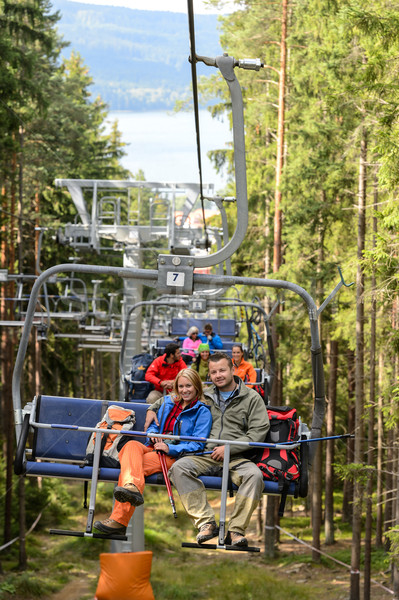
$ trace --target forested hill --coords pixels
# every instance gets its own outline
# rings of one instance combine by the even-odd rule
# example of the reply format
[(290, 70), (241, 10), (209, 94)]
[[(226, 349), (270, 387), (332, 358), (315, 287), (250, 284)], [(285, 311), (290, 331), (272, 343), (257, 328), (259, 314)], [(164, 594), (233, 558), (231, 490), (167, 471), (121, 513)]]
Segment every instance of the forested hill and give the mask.
[[(67, 0), (52, 0), (53, 8), (61, 12), (61, 19), (58, 24), (59, 31), (70, 44), (63, 52), (63, 56), (69, 56), (72, 50), (80, 53), (89, 69), (94, 81), (91, 91), (95, 95), (100, 94), (113, 111), (127, 109), (141, 111), (173, 107), (176, 100), (187, 90), (191, 80), (191, 72), (188, 60), (189, 46), (188, 19), (184, 13), (148, 11), (71, 2)], [(221, 55), (216, 15), (195, 15), (197, 53), (210, 56)]]

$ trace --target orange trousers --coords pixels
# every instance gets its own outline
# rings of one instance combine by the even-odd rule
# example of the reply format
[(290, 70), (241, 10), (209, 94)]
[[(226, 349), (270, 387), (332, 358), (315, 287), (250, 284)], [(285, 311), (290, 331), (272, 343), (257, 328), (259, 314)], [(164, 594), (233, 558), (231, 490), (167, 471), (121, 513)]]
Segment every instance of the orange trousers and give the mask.
[[(121, 467), (118, 483), (122, 487), (128, 483), (133, 483), (139, 490), (143, 494), (145, 486), (145, 476), (147, 476), (162, 471), (158, 453), (139, 442), (135, 441), (129, 441), (124, 445), (119, 453), (119, 459)], [(123, 525), (127, 526), (133, 514), (135, 507), (128, 502), (119, 502), (115, 500), (114, 506), (110, 518)], [(165, 454), (167, 469), (176, 461)]]

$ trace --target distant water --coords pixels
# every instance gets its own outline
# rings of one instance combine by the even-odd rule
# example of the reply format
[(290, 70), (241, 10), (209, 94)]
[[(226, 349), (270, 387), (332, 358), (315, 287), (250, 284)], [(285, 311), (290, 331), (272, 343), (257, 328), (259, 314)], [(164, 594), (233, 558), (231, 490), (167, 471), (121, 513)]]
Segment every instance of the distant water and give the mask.
[[(118, 128), (121, 132), (123, 141), (129, 145), (125, 149), (127, 154), (120, 162), (134, 174), (140, 169), (144, 170), (145, 178), (149, 181), (180, 182), (199, 182), (199, 176), (194, 116), (192, 112), (173, 114), (161, 111), (142, 112), (120, 111), (110, 111), (109, 116), (109, 122), (118, 121)], [(207, 110), (201, 110), (199, 115), (202, 170), (204, 183), (213, 183), (217, 192), (225, 186), (227, 178), (225, 173), (217, 174), (206, 155), (208, 151), (226, 148), (228, 142), (232, 141), (232, 133), (229, 128), (227, 116), (223, 121), (213, 119)]]

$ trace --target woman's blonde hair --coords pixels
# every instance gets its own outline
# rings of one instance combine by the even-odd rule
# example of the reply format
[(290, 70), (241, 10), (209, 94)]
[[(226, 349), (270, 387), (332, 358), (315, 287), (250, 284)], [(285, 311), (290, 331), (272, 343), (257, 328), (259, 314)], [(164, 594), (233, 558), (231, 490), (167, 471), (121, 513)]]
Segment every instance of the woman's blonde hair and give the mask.
[(197, 371), (189, 368), (188, 369), (184, 369), (179, 372), (176, 377), (174, 381), (173, 388), (173, 394), (177, 400), (181, 399), (178, 392), (178, 383), (180, 378), (183, 377), (187, 378), (193, 385), (196, 391), (197, 399), (203, 401), (204, 401), (202, 381)]
[(189, 337), (194, 333), (199, 333), (199, 329), (195, 326), (191, 326), (187, 332), (187, 336)]

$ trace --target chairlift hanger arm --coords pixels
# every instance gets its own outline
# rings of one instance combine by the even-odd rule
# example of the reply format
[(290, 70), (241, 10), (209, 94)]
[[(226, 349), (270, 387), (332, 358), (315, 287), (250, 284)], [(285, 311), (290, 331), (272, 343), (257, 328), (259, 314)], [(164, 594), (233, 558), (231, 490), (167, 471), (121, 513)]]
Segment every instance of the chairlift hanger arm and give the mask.
[[(191, 61), (194, 69), (196, 62), (200, 61), (207, 65), (219, 68), (229, 88), (232, 107), (233, 129), (234, 160), (236, 184), (237, 210), (237, 222), (236, 229), (231, 239), (226, 246), (214, 253), (201, 257), (195, 257), (195, 267), (209, 267), (224, 261), (232, 256), (237, 251), (245, 237), (248, 224), (248, 209), (245, 152), (245, 141), (242, 92), (234, 71), (235, 67), (259, 70), (263, 65), (259, 59), (251, 60), (252, 59), (236, 60), (226, 54), (213, 58), (198, 55), (192, 52)], [(192, 9), (192, 0), (188, 0), (189, 14)]]
[(345, 281), (340, 267), (338, 266), (338, 270), (340, 277), (340, 281), (334, 289), (330, 294), (324, 301), (317, 311), (317, 316), (319, 316), (330, 302), (335, 296), (338, 292), (342, 286), (348, 287), (348, 288), (354, 285), (354, 281), (349, 284), (345, 283)]
[(187, 0), (190, 44), (190, 57), (192, 81), (195, 124), (196, 136), (197, 154), (200, 188), (200, 196), (202, 213), (206, 247), (207, 251), (209, 247), (209, 242), (205, 217), (202, 170), (200, 138), (199, 115), (198, 90), (197, 83), (196, 60), (192, 60), (196, 56), (195, 41), (194, 12), (193, 7), (193, 0)]

